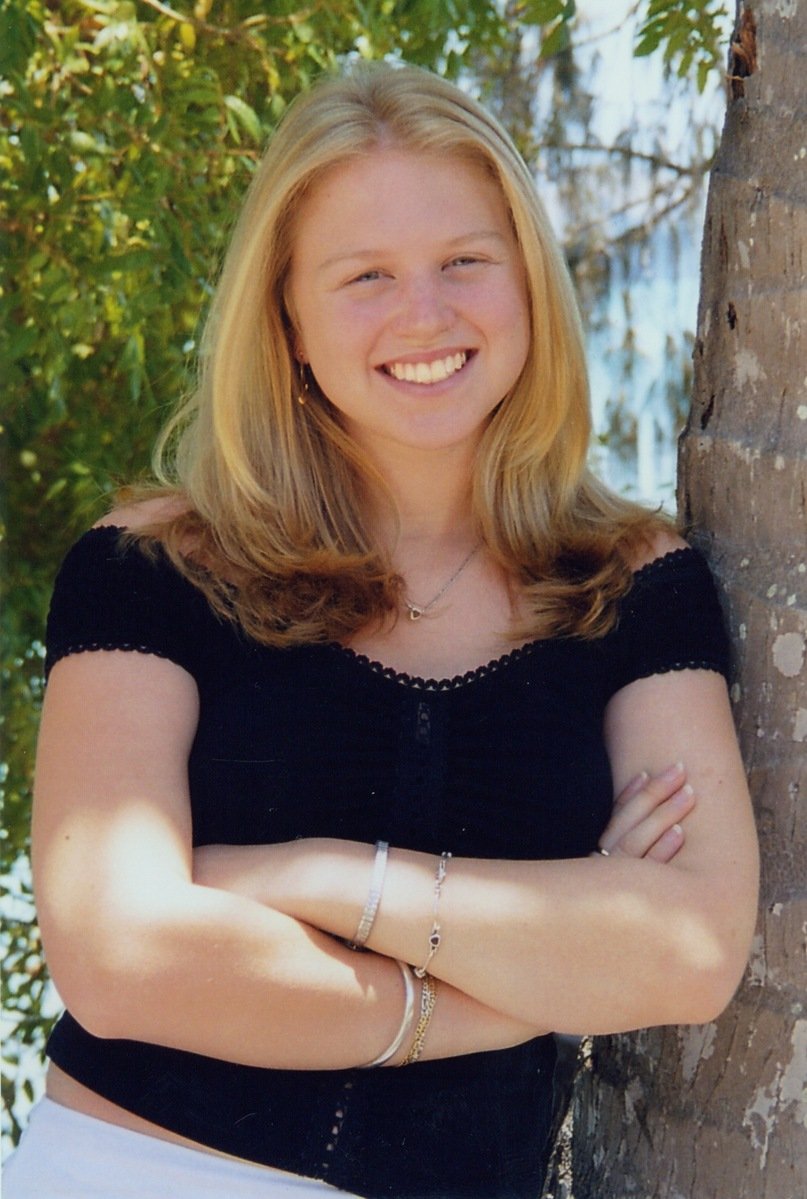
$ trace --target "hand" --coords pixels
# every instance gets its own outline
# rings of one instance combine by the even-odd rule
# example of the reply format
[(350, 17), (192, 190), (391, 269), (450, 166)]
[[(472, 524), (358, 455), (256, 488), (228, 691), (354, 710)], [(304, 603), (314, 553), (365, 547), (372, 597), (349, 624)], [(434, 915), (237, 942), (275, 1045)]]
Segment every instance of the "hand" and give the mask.
[(677, 763), (653, 778), (644, 772), (631, 780), (615, 800), (612, 816), (600, 839), (600, 847), (610, 855), (619, 854), (634, 858), (644, 858), (663, 863), (669, 862), (681, 849), (685, 836), (681, 821), (692, 809), (695, 803), (694, 791), (686, 782), (686, 771), (682, 764)]

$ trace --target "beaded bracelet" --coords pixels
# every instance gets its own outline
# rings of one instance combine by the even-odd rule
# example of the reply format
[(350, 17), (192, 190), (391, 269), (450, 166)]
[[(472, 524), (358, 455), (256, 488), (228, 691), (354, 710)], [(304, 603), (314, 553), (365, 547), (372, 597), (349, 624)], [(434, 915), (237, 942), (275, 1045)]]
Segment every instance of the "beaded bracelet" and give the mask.
[(410, 1065), (418, 1061), (423, 1051), (426, 1034), (433, 1015), (436, 1003), (438, 980), (427, 973), (422, 980), (420, 1003), (420, 1015), (409, 1050), (400, 1065), (405, 1066)]
[(377, 914), (381, 899), (388, 858), (389, 842), (378, 840), (375, 846), (375, 854), (369, 891), (356, 933), (353, 939), (349, 944), (350, 948), (357, 950), (363, 948), (368, 939)]
[(442, 934), (438, 916), (438, 912), (443, 883), (446, 875), (448, 862), (453, 855), (445, 850), (440, 856), (435, 873), (434, 886), (433, 913), (432, 926), (429, 938), (429, 946), (427, 958), (422, 966), (414, 968), (414, 974), (421, 979), (425, 978), (429, 966), (440, 946)]
[(414, 1001), (414, 987), (411, 969), (405, 962), (396, 961), (404, 980), (405, 994), (404, 1012), (399, 1028), (390, 1044), (380, 1055), (360, 1068), (369, 1068), (381, 1066), (391, 1059), (400, 1048), (408, 1034), (413, 1022), (415, 1006)]

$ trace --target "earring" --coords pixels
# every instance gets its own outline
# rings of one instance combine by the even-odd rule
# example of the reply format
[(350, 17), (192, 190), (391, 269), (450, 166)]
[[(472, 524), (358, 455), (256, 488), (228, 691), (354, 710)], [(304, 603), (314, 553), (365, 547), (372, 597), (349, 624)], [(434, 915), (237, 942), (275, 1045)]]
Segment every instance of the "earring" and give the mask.
[(305, 406), (310, 394), (309, 380), (306, 365), (305, 363), (301, 363), (298, 374), (298, 388), (297, 401), (300, 406)]

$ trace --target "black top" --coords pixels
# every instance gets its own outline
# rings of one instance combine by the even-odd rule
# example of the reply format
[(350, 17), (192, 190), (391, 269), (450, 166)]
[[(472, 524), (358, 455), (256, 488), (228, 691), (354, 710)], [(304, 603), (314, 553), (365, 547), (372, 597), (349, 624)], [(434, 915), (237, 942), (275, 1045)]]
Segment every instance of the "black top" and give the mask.
[[(599, 640), (557, 639), (536, 641), (458, 678), (433, 681), (402, 675), (334, 643), (277, 650), (259, 645), (213, 613), (202, 594), (177, 573), (159, 548), (152, 560), (109, 527), (89, 531), (70, 551), (58, 575), (48, 623), (47, 669), (67, 653), (123, 648), (169, 658), (194, 676), (200, 695), (200, 719), (189, 762), (194, 843), (269, 843), (301, 837), (336, 837), (463, 856), (520, 859), (579, 857), (592, 852), (611, 812), (612, 781), (602, 738), (603, 709), (614, 692), (639, 677), (691, 667), (727, 672), (727, 643), (713, 583), (703, 560), (691, 549), (677, 550), (638, 570), (614, 631)], [(51, 1034), (48, 1053), (62, 1069), (118, 1105), (198, 1142), (251, 1160), (320, 1179), (362, 1196), (402, 1199), (530, 1199), (539, 1192), (546, 1161), (554, 1048), (546, 1036), (514, 1049), (422, 1063), (404, 1069), (296, 1071), (251, 1068), (164, 1047), (92, 1037), (67, 1012)]]

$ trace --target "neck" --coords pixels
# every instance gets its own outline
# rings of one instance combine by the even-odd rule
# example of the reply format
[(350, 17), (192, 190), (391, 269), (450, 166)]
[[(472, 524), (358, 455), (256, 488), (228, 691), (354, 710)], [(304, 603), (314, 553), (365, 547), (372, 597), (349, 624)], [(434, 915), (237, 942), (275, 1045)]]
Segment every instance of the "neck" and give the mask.
[(388, 463), (382, 464), (381, 471), (395, 504), (395, 513), (379, 506), (372, 506), (371, 518), (379, 539), (397, 557), (415, 543), (446, 548), (452, 546), (469, 547), (474, 538), (471, 499), (471, 471), (467, 461), (452, 461), (450, 455), (436, 454), (397, 455)]

